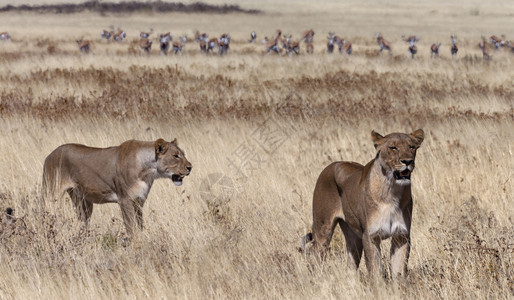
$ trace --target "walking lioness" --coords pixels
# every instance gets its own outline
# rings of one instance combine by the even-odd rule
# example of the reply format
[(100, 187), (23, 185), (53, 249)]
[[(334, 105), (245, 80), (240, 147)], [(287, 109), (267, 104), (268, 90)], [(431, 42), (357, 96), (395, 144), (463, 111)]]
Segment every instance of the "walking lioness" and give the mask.
[(125, 226), (128, 235), (132, 237), (136, 224), (142, 230), (143, 222), (142, 209), (154, 180), (158, 178), (170, 178), (177, 186), (181, 185), (184, 177), (190, 174), (192, 166), (178, 146), (177, 141), (167, 142), (162, 139), (153, 142), (148, 142), (132, 140), (127, 141), (118, 146), (106, 148), (94, 148), (78, 144), (66, 144), (58, 147), (45, 159), (43, 174), (43, 194), (45, 198), (53, 196), (62, 196), (64, 192), (68, 193), (76, 209), (79, 219), (87, 223), (93, 213), (93, 204), (116, 203), (120, 205)]
[(323, 257), (329, 246), (336, 225), (339, 224), (345, 236), (349, 266), (357, 270), (364, 250), (367, 269), (372, 276), (377, 277), (381, 274), (381, 261), (380, 246), (381, 240), (391, 237), (391, 269), (393, 278), (406, 271), (410, 248), (410, 232), (413, 202), (411, 192), (411, 174), (414, 168), (416, 152), (424, 138), (424, 132), (420, 129), (410, 134), (392, 133), (384, 137), (372, 130), (371, 136), (377, 152), (376, 157), (364, 166), (354, 162), (334, 162), (322, 171), (316, 183), (313, 198), (313, 220), (312, 233), (302, 237), (301, 248), (308, 246), (310, 251), (318, 251)]

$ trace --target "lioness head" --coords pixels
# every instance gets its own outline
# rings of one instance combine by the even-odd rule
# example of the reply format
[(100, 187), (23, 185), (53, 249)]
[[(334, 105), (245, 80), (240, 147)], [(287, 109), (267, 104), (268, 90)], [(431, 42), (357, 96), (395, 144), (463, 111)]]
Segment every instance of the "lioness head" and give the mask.
[(416, 151), (420, 146), (424, 138), (424, 134), (423, 130), (419, 129), (410, 134), (398, 133), (393, 133), (389, 134), (384, 137), (378, 133), (374, 131), (371, 132), (372, 139), (377, 152), (377, 158), (379, 161), (385, 174), (389, 178), (393, 178), (395, 182), (400, 185), (409, 185), (411, 173), (415, 166), (415, 161)]
[(175, 139), (171, 142), (167, 142), (162, 139), (158, 139), (155, 143), (155, 152), (157, 163), (157, 170), (160, 176), (172, 179), (175, 185), (179, 186), (182, 185), (182, 181), (185, 176), (189, 175), (192, 168), (192, 164), (187, 160), (183, 151), (178, 146), (177, 140)]

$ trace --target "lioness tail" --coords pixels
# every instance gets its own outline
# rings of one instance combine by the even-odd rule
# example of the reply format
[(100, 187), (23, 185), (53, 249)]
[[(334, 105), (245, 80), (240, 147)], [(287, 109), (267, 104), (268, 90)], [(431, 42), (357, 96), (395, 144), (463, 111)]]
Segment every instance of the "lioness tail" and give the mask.
[(307, 244), (313, 240), (313, 236), (312, 233), (309, 232), (309, 233), (302, 237), (299, 245), (299, 249), (297, 249), (301, 252), (305, 252)]

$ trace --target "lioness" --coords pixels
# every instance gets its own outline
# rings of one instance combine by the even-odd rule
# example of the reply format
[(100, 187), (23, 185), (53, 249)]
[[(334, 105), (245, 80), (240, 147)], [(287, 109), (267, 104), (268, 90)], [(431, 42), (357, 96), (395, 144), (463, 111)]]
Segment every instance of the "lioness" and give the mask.
[(158, 178), (171, 178), (176, 186), (180, 186), (184, 177), (190, 174), (192, 166), (178, 146), (176, 139), (171, 142), (167, 142), (161, 138), (153, 142), (148, 142), (132, 140), (127, 141), (118, 146), (106, 148), (94, 148), (78, 144), (67, 144), (59, 146), (45, 159), (43, 174), (43, 196), (62, 196), (66, 190), (72, 200), (79, 218), (87, 224), (93, 212), (93, 204), (116, 203), (120, 205), (125, 226), (128, 235), (133, 236), (135, 224), (142, 230), (143, 226), (142, 209), (154, 180)]
[(377, 152), (376, 157), (365, 166), (354, 162), (334, 162), (322, 171), (316, 183), (313, 198), (313, 220), (312, 233), (303, 237), (300, 247), (305, 250), (306, 243), (312, 242), (308, 250), (318, 251), (323, 257), (329, 246), (335, 227), (338, 223), (345, 236), (350, 268), (357, 269), (364, 249), (366, 266), (370, 274), (376, 278), (381, 272), (380, 240), (392, 237), (391, 254), (391, 268), (393, 279), (406, 271), (410, 248), (410, 231), (413, 202), (411, 192), (411, 174), (414, 168), (416, 152), (424, 138), (424, 132), (420, 129), (410, 134), (392, 133), (384, 137), (372, 130), (371, 136)]

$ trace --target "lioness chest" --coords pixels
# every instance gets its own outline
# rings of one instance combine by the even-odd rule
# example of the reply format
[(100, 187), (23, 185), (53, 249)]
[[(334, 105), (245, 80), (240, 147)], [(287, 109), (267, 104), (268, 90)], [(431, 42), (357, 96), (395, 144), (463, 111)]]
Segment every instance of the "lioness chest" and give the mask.
[(392, 203), (381, 203), (370, 216), (368, 219), (368, 231), (371, 236), (377, 236), (382, 239), (386, 239), (392, 236), (403, 235), (408, 233), (406, 223), (401, 210), (396, 204)]

